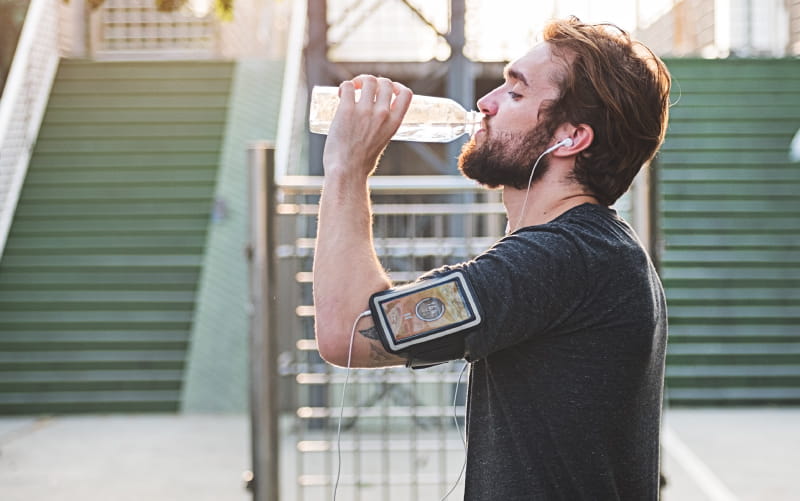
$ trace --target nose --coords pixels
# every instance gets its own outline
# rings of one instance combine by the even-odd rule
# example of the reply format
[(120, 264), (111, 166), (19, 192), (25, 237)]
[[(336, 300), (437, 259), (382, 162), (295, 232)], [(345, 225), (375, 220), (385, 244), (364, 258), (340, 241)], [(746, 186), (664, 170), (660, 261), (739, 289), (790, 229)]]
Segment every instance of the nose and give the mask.
[(492, 91), (480, 98), (477, 102), (477, 106), (479, 111), (485, 115), (490, 116), (496, 114), (497, 110), (497, 101), (493, 97), (495, 91)]

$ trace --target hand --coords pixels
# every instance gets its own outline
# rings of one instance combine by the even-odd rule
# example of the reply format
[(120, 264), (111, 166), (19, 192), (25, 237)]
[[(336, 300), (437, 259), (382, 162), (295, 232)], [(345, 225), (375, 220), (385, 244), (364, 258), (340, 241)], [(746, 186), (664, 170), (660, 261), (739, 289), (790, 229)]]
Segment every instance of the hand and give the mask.
[[(372, 174), (382, 153), (399, 127), (411, 101), (412, 93), (407, 87), (385, 78), (379, 78), (369, 75), (361, 75), (350, 81), (343, 82), (339, 87), (340, 101), (327, 138), (323, 156), (323, 164), (326, 175), (338, 174), (352, 174), (366, 177)], [(356, 89), (361, 89), (360, 100), (356, 101)]]

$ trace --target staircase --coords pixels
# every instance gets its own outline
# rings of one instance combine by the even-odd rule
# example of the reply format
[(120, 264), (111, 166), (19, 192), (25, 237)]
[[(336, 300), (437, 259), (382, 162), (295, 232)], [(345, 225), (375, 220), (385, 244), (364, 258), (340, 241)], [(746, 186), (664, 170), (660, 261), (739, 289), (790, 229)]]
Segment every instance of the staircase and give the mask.
[(669, 133), (657, 165), (661, 195), (661, 223), (665, 244), (662, 265), (670, 318), (670, 333), (667, 374), (667, 398), (675, 405), (732, 405), (799, 404), (800, 396), (800, 164), (789, 162), (789, 145), (800, 124), (800, 65), (797, 60), (683, 60), (668, 61), (675, 83)]
[(225, 123), (233, 64), (216, 62), (165, 62), (107, 63), (63, 61), (59, 69), (0, 266), (0, 414), (100, 412), (176, 411), (179, 405), (184, 366)]

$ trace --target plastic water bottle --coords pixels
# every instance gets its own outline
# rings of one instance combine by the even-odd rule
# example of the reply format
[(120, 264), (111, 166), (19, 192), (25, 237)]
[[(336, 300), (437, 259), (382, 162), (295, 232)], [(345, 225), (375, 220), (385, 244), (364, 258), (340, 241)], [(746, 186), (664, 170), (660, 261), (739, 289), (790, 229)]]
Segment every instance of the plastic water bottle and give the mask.
[[(473, 134), (479, 130), (483, 115), (478, 112), (465, 110), (462, 106), (452, 99), (428, 96), (414, 95), (407, 112), (393, 140), (425, 142), (449, 142), (465, 134)], [(327, 134), (339, 102), (338, 87), (315, 86), (312, 90), (309, 118), (310, 131), (314, 133)]]

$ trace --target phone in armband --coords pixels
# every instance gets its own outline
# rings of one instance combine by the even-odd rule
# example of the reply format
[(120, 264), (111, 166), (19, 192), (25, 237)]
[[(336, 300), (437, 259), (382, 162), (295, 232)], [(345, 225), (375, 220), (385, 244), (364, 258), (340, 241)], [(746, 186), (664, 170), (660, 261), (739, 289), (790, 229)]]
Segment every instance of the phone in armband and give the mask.
[(449, 336), (460, 335), (480, 324), (482, 319), (473, 293), (461, 271), (455, 271), (435, 279), (426, 280), (376, 293), (371, 297), (369, 306), (382, 341), (386, 349), (394, 354), (416, 349), (424, 349), (424, 344), (435, 341), (440, 345)]

